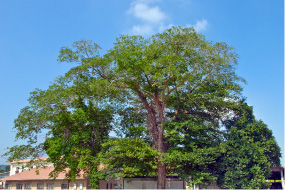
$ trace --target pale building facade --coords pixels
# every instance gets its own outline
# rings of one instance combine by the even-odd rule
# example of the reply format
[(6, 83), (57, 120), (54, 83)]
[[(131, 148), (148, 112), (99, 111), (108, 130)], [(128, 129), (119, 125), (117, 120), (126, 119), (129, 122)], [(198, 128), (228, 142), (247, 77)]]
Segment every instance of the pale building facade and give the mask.
[(65, 176), (66, 173), (64, 172), (59, 173), (58, 177), (55, 179), (50, 178), (49, 173), (55, 168), (52, 166), (46, 166), (48, 167), (38, 169), (34, 168), (23, 171), (2, 179), (4, 183), (4, 188), (7, 189), (12, 189), (39, 190), (48, 190), (50, 189), (61, 190), (65, 189), (82, 190), (90, 189), (89, 182), (88, 184), (88, 179), (82, 176), (78, 177), (75, 181), (68, 181)]
[[(36, 165), (28, 164), (31, 160), (24, 160), (20, 161), (11, 162), (10, 172), (10, 176), (1, 179), (3, 183), (3, 188), (7, 189), (16, 190), (52, 190), (50, 189), (59, 190), (83, 190), (92, 189), (89, 183), (88, 176), (84, 176), (83, 173), (73, 181), (68, 181), (65, 176), (69, 169), (64, 172), (59, 173), (56, 179), (52, 179), (49, 175), (54, 169), (53, 164), (48, 163), (44, 163), (44, 167), (37, 168)], [(156, 189), (157, 185), (155, 178), (144, 177), (124, 178), (111, 178), (107, 181), (101, 180), (99, 182), (99, 189)], [(167, 179), (166, 189), (185, 189), (185, 184), (184, 180), (179, 179), (175, 176), (169, 177)], [(45, 161), (45, 159), (41, 159), (40, 161)]]
[(33, 161), (41, 161), (44, 167), (40, 168), (36, 168), (36, 164), (27, 164), (32, 160), (26, 160), (16, 161), (10, 162), (11, 166), (10, 167), (10, 176), (0, 179), (3, 183), (2, 187), (6, 189), (41, 190), (47, 190), (51, 189), (60, 190), (64, 189), (77, 190), (83, 190), (90, 189), (89, 183), (87, 178), (83, 176), (83, 174), (74, 181), (68, 181), (65, 175), (68, 169), (64, 172), (59, 173), (56, 179), (50, 178), (49, 174), (54, 168), (52, 163), (45, 162), (46, 160), (45, 158), (38, 160)]

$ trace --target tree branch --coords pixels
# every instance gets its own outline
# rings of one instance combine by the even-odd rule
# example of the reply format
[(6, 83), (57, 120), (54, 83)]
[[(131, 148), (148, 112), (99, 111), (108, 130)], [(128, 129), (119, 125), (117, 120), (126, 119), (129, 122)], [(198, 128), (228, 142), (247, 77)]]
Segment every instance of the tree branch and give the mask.
[(149, 103), (148, 102), (146, 98), (143, 94), (140, 88), (139, 89), (139, 85), (135, 83), (135, 85), (137, 88), (137, 90), (138, 94), (137, 94), (139, 98), (144, 105), (150, 116), (151, 122), (153, 126), (153, 127), (149, 128), (151, 129), (151, 131), (154, 141), (156, 147), (158, 146), (157, 141), (158, 136), (158, 134), (159, 136), (157, 127), (158, 125), (156, 117), (156, 113), (155, 110), (151, 104)]
[(145, 72), (143, 71), (144, 74), (148, 84), (150, 85), (148, 86), (152, 86)]
[(164, 87), (162, 91), (162, 103), (164, 108), (165, 100), (166, 102), (165, 97), (165, 90), (170, 88), (168, 88), (168, 82), (169, 84), (171, 74), (169, 72), (169, 75), (164, 85)]
[(183, 78), (181, 82), (169, 91), (166, 96), (164, 100), (162, 101), (165, 102), (166, 102), (170, 94), (174, 91), (180, 86), (184, 84), (184, 83), (190, 75), (191, 75), (196, 71), (198, 70), (196, 69), (194, 69), (194, 70)]
[(209, 79), (208, 78), (212, 73), (214, 70), (213, 68), (210, 73), (202, 80), (199, 82), (201, 83), (199, 83), (193, 88), (188, 92), (191, 93), (200, 85), (202, 84), (207, 80), (205, 79)]

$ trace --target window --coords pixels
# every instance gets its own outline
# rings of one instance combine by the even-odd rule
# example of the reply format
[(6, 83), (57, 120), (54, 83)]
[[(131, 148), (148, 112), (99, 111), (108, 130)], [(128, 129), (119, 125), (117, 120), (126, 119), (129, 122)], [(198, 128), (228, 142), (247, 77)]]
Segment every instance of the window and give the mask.
[(37, 189), (39, 190), (43, 190), (44, 188), (44, 183), (42, 182), (38, 183), (37, 184)]
[(108, 183), (106, 183), (106, 189), (108, 189)]
[(91, 184), (90, 186), (90, 181), (88, 180), (87, 182), (86, 189), (92, 189)]
[(62, 184), (61, 185), (61, 190), (64, 190), (69, 189), (69, 184), (68, 183), (64, 183)]
[(31, 183), (25, 183), (24, 188), (26, 190), (31, 190)]
[(54, 184), (49, 182), (46, 184), (47, 188), (45, 189), (49, 190), (53, 190), (54, 188)]
[(79, 189), (82, 190), (83, 190), (83, 188), (84, 184), (82, 183), (80, 183)]
[(15, 174), (19, 173), (19, 171), (20, 167), (16, 167), (15, 173), (17, 173)]
[(12, 184), (10, 183), (6, 183), (5, 186), (6, 189), (11, 189), (12, 188)]
[(16, 184), (16, 188), (17, 190), (20, 189), (18, 190), (22, 189), (23, 185), (22, 183), (18, 183)]
[(74, 190), (78, 189), (77, 188), (77, 184), (75, 182), (74, 184)]

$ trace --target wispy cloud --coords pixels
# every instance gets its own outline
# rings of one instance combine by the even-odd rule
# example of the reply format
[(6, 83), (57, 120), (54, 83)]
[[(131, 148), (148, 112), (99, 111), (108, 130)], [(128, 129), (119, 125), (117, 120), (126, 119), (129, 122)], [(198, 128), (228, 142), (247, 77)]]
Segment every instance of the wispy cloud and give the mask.
[(196, 31), (198, 32), (206, 30), (208, 26), (208, 21), (204, 19), (201, 20), (196, 22), (197, 23), (193, 26)]
[(128, 13), (132, 14), (137, 18), (144, 20), (142, 21), (157, 23), (162, 22), (166, 17), (165, 13), (162, 12), (158, 6), (152, 7), (151, 8), (148, 4), (140, 2), (136, 2), (138, 3), (133, 3), (131, 7), (128, 12)]
[(187, 24), (184, 26), (188, 27), (192, 27), (194, 28), (196, 32), (200, 32), (206, 30), (208, 27), (208, 21), (205, 19), (201, 19), (203, 20), (198, 20), (194, 25), (190, 24)]
[(135, 17), (141, 24), (137, 24), (133, 26), (130, 32), (131, 34), (138, 35), (150, 35), (156, 32), (158, 28), (164, 25), (164, 21), (165, 21), (167, 17), (166, 15), (163, 11), (162, 12), (158, 6), (151, 6), (150, 4), (154, 2), (155, 1), (143, 0), (137, 0), (131, 4), (131, 6), (127, 13)]
[(149, 35), (154, 33), (153, 27), (149, 25), (136, 25), (132, 27), (131, 33), (134, 35)]
[[(169, 17), (168, 17), (166, 13), (161, 10), (159, 6), (154, 6), (153, 3), (158, 1), (160, 0), (137, 0), (132, 3), (131, 4), (130, 9), (126, 12), (130, 15), (137, 19), (137, 24), (133, 26), (129, 32), (130, 34), (137, 35), (143, 35), (145, 36), (153, 34), (157, 32), (162, 32), (169, 28), (176, 25), (169, 23), (171, 24), (165, 24)], [(203, 20), (198, 20), (194, 25), (192, 24), (185, 24), (186, 27), (192, 27), (198, 32), (200, 32), (206, 30), (208, 26), (208, 21), (205, 19), (201, 19)]]

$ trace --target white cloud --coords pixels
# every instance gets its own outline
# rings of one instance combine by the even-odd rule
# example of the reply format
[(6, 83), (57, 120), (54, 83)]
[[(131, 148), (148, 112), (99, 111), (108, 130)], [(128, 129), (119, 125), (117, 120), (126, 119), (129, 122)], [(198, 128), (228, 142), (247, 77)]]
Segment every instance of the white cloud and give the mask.
[(195, 25), (193, 26), (196, 31), (199, 32), (207, 29), (208, 25), (208, 21), (204, 19), (203, 20), (197, 21)]
[[(132, 3), (130, 9), (126, 12), (136, 18), (138, 22), (135, 26), (134, 24), (129, 32), (129, 33), (135, 35), (151, 35), (158, 32), (163, 32), (167, 29), (172, 27), (176, 25), (172, 24), (165, 24), (168, 18), (168, 17), (163, 11), (162, 12), (158, 6), (155, 6), (151, 5), (155, 2), (157, 2), (160, 0), (137, 0)], [(192, 27), (198, 32), (200, 32), (207, 29), (208, 25), (208, 21), (205, 19), (204, 19), (197, 21), (194, 25), (190, 24), (186, 24), (185, 26), (188, 27)]]
[(134, 2), (131, 7), (128, 12), (128, 13), (132, 14), (137, 18), (144, 20), (142, 21), (151, 22), (156, 22), (154, 23), (162, 22), (166, 17), (165, 13), (164, 13), (160, 10), (158, 6), (153, 7), (149, 7), (148, 4), (140, 2)]
[(162, 11), (161, 11), (159, 7), (151, 5), (152, 3), (159, 1), (157, 0), (137, 0), (132, 3), (130, 9), (126, 12), (137, 19), (138, 19), (138, 24), (134, 25), (131, 30), (130, 33), (136, 35), (150, 35), (157, 32), (157, 31), (161, 31), (159, 29), (164, 27), (164, 22), (167, 18), (166, 14)]
[(153, 30), (152, 26), (148, 25), (135, 25), (131, 30), (131, 34), (136, 35), (149, 35), (153, 34), (154, 31)]
[(192, 27), (194, 28), (196, 32), (200, 32), (207, 29), (208, 25), (208, 21), (205, 19), (204, 19), (197, 21), (194, 25), (190, 24), (186, 24), (185, 27)]

